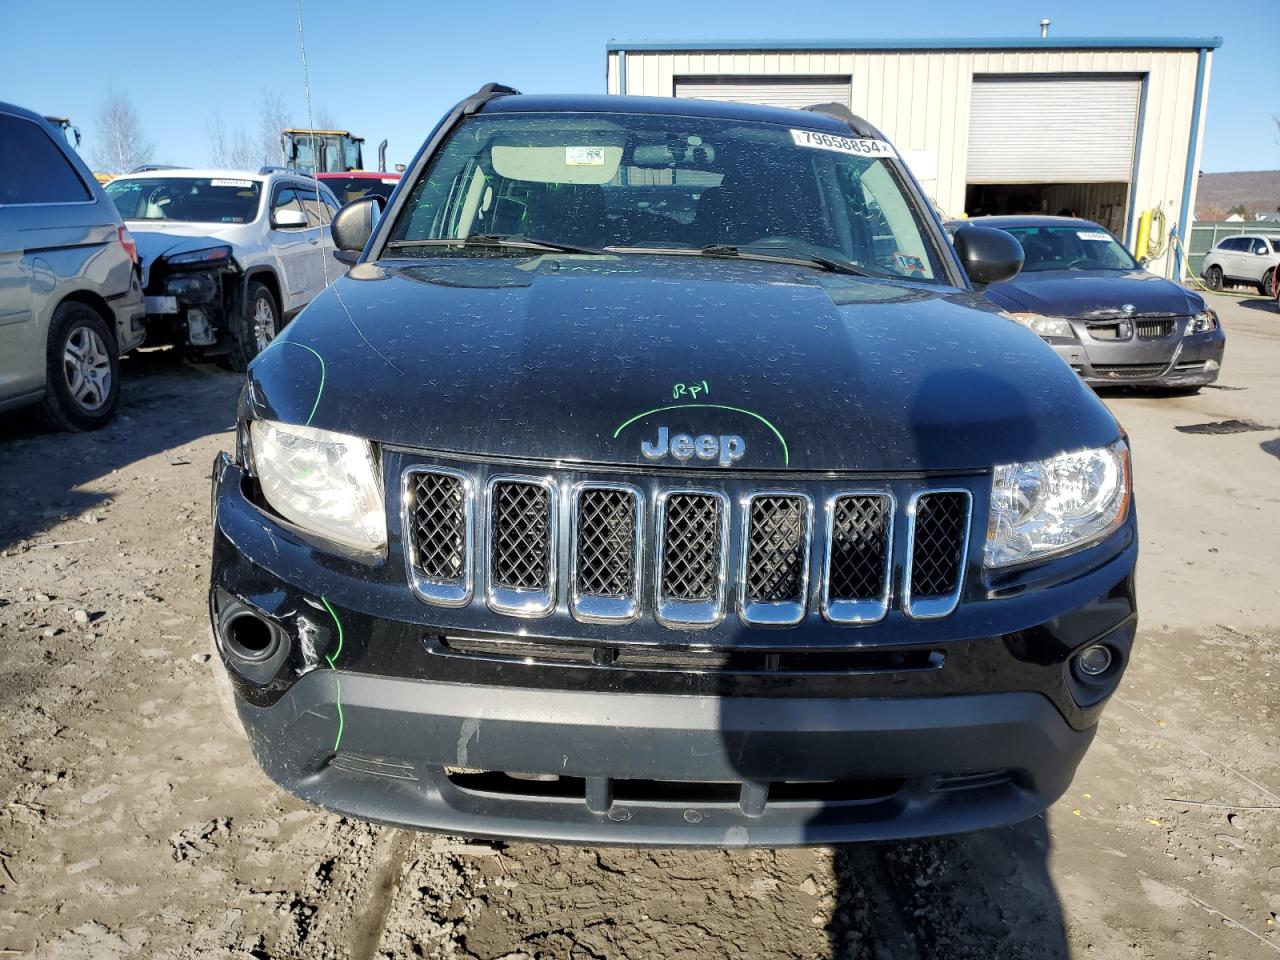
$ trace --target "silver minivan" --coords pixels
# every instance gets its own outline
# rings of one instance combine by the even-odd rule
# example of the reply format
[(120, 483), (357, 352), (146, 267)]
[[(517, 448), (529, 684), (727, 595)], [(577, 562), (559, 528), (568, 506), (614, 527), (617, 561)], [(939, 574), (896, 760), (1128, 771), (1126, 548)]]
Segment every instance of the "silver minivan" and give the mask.
[(119, 356), (139, 345), (145, 337), (144, 310), (136, 247), (114, 206), (78, 155), (41, 115), (0, 102), (0, 411), (36, 403), (50, 426), (73, 431), (98, 429), (112, 418), (119, 394)]
[(1221, 239), (1205, 256), (1202, 267), (1202, 275), (1211, 290), (1221, 290), (1225, 284), (1253, 285), (1265, 296), (1273, 295), (1277, 269), (1280, 264), (1280, 237), (1260, 234), (1248, 234)]

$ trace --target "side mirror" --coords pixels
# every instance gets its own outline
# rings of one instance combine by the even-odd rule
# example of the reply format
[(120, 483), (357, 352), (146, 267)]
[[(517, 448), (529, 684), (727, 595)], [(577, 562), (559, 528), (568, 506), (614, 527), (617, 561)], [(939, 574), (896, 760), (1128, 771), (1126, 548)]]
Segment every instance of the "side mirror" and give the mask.
[(282, 209), (272, 213), (272, 228), (283, 229), (294, 229), (307, 227), (308, 223), (305, 213), (291, 209)]
[(334, 216), (331, 228), (331, 235), (336, 248), (334, 257), (349, 265), (355, 264), (368, 241), (381, 214), (382, 201), (380, 197), (370, 195), (355, 200), (343, 206)]
[(1146, 269), (1150, 264), (1150, 259), (1144, 256), (1139, 258), (1138, 258), (1137, 262), (1142, 269)]
[(955, 249), (970, 280), (976, 285), (983, 285), (1010, 280), (1019, 273), (1024, 261), (1024, 251), (1018, 240), (1005, 231), (990, 227), (974, 226), (963, 226), (956, 231), (953, 238)]

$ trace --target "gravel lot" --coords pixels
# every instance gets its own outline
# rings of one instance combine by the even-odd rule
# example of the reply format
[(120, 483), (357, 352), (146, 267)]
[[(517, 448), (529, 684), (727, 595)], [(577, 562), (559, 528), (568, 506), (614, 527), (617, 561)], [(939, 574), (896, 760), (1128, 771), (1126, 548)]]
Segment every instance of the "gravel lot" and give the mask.
[[(1224, 379), (1196, 397), (1106, 396), (1133, 442), (1144, 543), (1139, 585), (1143, 620), (1134, 662), (1070, 791), (1047, 815), (1014, 828), (922, 843), (780, 852), (643, 852), (529, 845), (495, 846), (366, 825), (309, 808), (274, 789), (252, 762), (246, 743), (218, 706), (207, 651), (208, 471), (216, 451), (229, 448), (239, 378), (153, 351), (126, 360), (122, 414), (108, 430), (75, 436), (42, 433), (26, 414), (0, 418), (0, 881), (0, 958), (255, 957), (691, 958), (695, 957), (1002, 958), (1248, 958), (1280, 955), (1280, 448), (1280, 314), (1266, 301), (1217, 297), (1229, 336)], [(1228, 419), (1262, 426), (1229, 434), (1179, 429)]]

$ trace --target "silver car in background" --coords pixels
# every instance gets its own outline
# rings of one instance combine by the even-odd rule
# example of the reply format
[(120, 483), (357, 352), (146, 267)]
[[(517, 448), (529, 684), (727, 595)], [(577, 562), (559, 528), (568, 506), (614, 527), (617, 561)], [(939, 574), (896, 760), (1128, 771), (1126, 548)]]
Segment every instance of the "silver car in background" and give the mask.
[(37, 403), (46, 423), (65, 430), (95, 430), (112, 419), (119, 393), (119, 356), (139, 345), (145, 337), (144, 310), (136, 246), (115, 207), (65, 138), (39, 114), (0, 102), (0, 411)]
[(1220, 290), (1228, 284), (1255, 286), (1263, 296), (1270, 296), (1276, 293), (1277, 266), (1280, 266), (1280, 237), (1260, 234), (1247, 234), (1223, 238), (1206, 254), (1201, 269), (1206, 285), (1212, 290)]

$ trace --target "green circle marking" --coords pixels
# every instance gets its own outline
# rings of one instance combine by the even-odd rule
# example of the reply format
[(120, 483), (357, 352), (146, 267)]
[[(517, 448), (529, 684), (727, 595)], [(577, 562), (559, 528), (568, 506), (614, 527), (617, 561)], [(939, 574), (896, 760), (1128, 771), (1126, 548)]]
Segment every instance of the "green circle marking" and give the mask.
[(633, 423), (650, 415), (668, 410), (698, 408), (727, 410), (748, 415), (758, 420), (770, 429), (780, 442), (784, 456), (784, 466), (789, 466), (789, 448), (782, 434), (768, 419), (753, 411), (724, 404), (704, 403), (692, 403), (663, 406), (651, 409), (636, 415), (625, 421), (614, 431), (613, 438), (617, 439), (621, 432)]

